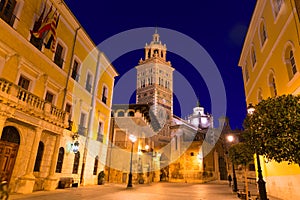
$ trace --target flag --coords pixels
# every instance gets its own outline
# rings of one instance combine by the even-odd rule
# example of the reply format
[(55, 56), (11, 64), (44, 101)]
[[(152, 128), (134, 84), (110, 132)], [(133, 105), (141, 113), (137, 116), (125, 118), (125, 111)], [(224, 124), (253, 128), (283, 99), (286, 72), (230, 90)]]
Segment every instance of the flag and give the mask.
[(43, 11), (37, 22), (35, 24), (34, 30), (30, 31), (33, 36), (37, 38), (44, 38), (44, 37), (47, 33), (48, 30), (49, 32), (49, 28), (50, 26), (48, 25), (50, 20), (49, 17), (49, 16), (52, 11), (52, 4), (51, 6), (44, 19), (43, 20), (44, 14), (44, 13), (46, 6), (46, 1), (45, 4), (44, 9)]
[(45, 43), (45, 48), (50, 49), (51, 46), (51, 51), (53, 52), (55, 51), (56, 41), (56, 29), (58, 25), (58, 23), (60, 16), (57, 11), (56, 13), (56, 10), (51, 21), (50, 28), (50, 33), (49, 40), (48, 38), (46, 45)]

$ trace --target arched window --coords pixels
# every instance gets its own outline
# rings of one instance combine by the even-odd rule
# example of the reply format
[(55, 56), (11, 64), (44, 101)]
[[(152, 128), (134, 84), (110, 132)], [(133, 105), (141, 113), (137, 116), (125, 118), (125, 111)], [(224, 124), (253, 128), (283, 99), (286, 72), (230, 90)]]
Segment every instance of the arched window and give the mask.
[(295, 61), (294, 54), (292, 50), (290, 50), (289, 57), (290, 62), (291, 66), (292, 75), (295, 75), (297, 71), (296, 62)]
[(272, 0), (273, 14), (274, 12), (275, 19), (277, 17), (279, 12), (280, 12), (283, 2), (283, 0)]
[(296, 61), (294, 56), (294, 52), (292, 46), (293, 45), (288, 45), (288, 46), (285, 51), (285, 63), (287, 68), (289, 80), (291, 80), (297, 72), (298, 71), (297, 68)]
[(271, 96), (272, 97), (278, 96), (277, 95), (277, 91), (275, 79), (273, 74), (272, 72), (269, 76), (269, 85)]
[(44, 149), (44, 143), (40, 141), (39, 144), (37, 153), (35, 162), (34, 169), (35, 172), (39, 172), (40, 170), (40, 168), (42, 160)]
[(263, 46), (267, 38), (267, 34), (265, 24), (263, 20), (262, 19), (260, 26), (259, 32), (261, 44), (261, 46)]
[(72, 174), (77, 174), (78, 172), (80, 157), (80, 153), (78, 150), (77, 154), (76, 152), (74, 158), (73, 169)]
[(56, 173), (60, 173), (62, 172), (62, 168), (64, 156), (64, 148), (62, 147), (60, 147), (59, 150), (57, 163), (56, 168)]
[(132, 111), (131, 111), (128, 113), (128, 117), (134, 117), (135, 113)]
[(97, 174), (98, 164), (99, 160), (98, 156), (95, 157), (94, 166), (93, 175), (96, 175)]
[(247, 62), (244, 67), (244, 76), (245, 82), (248, 82), (249, 78), (249, 74)]
[(256, 63), (257, 59), (256, 61), (256, 55), (254, 47), (252, 47), (251, 51), (251, 55), (252, 67), (254, 67)]
[(118, 113), (118, 117), (124, 117), (124, 112), (123, 111), (119, 111)]

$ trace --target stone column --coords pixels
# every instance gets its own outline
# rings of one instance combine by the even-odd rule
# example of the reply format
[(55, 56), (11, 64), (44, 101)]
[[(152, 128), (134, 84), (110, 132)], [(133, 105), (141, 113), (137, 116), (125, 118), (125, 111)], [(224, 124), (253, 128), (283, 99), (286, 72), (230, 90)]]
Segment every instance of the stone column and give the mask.
[(34, 167), (37, 153), (38, 148), (41, 136), (43, 129), (39, 127), (34, 130), (36, 130), (30, 153), (29, 151), (28, 153), (31, 155), (29, 155), (29, 159), (26, 168), (26, 172), (24, 175), (20, 177), (16, 187), (16, 192), (19, 193), (25, 194), (28, 193), (32, 193), (35, 182), (35, 177), (33, 174)]
[(214, 172), (215, 172), (214, 174), (216, 179), (219, 180), (220, 180), (220, 176), (219, 165), (219, 155), (217, 151), (215, 149), (214, 154)]
[(58, 156), (60, 145), (61, 136), (59, 135), (56, 136), (55, 146), (54, 146), (52, 158), (50, 167), (49, 174), (45, 181), (44, 185), (44, 189), (47, 190), (55, 190), (57, 186), (57, 181), (58, 177), (55, 174), (56, 167), (58, 158)]
[(3, 129), (5, 124), (5, 122), (7, 118), (6, 116), (0, 116), (0, 137), (1, 139)]

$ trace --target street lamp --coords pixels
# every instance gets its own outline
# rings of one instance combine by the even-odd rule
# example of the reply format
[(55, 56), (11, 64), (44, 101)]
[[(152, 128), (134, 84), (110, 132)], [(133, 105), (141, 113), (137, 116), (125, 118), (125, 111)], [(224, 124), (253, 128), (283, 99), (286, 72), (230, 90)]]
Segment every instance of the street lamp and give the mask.
[[(235, 169), (233, 161), (232, 160), (232, 165), (233, 181), (233, 192), (237, 192), (238, 191), (237, 184), (237, 180), (236, 176)], [(227, 141), (231, 143), (234, 142), (235, 138), (233, 135), (228, 135), (227, 137)]]
[(129, 175), (127, 188), (132, 188), (132, 164), (133, 148), (134, 143), (137, 139), (136, 136), (135, 136), (131, 134), (129, 137), (130, 141), (132, 142), (131, 151), (130, 166), (130, 171)]
[[(258, 176), (258, 180), (257, 184), (258, 182), (259, 192), (260, 200), (268, 200), (266, 192), (265, 180), (264, 182), (263, 177), (261, 167), (259, 156), (257, 149), (256, 147), (255, 152), (256, 150), (257, 167)], [(248, 107), (247, 106), (247, 111), (249, 115), (251, 115), (253, 114), (255, 110), (254, 106), (250, 103)]]

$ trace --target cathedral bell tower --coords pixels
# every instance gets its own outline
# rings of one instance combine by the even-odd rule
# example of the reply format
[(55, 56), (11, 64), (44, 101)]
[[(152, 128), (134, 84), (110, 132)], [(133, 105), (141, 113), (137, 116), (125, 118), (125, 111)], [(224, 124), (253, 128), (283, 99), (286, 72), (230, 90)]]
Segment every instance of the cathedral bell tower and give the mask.
[(161, 124), (162, 124), (171, 119), (173, 114), (173, 73), (174, 69), (171, 65), (171, 61), (166, 61), (166, 55), (167, 49), (165, 43), (164, 46), (160, 40), (160, 36), (157, 31), (153, 34), (153, 38), (149, 45), (146, 42), (145, 49), (145, 57), (143, 61), (142, 57), (136, 67), (137, 71), (137, 83), (136, 100), (137, 104), (146, 104), (150, 105), (154, 113), (159, 120)]

